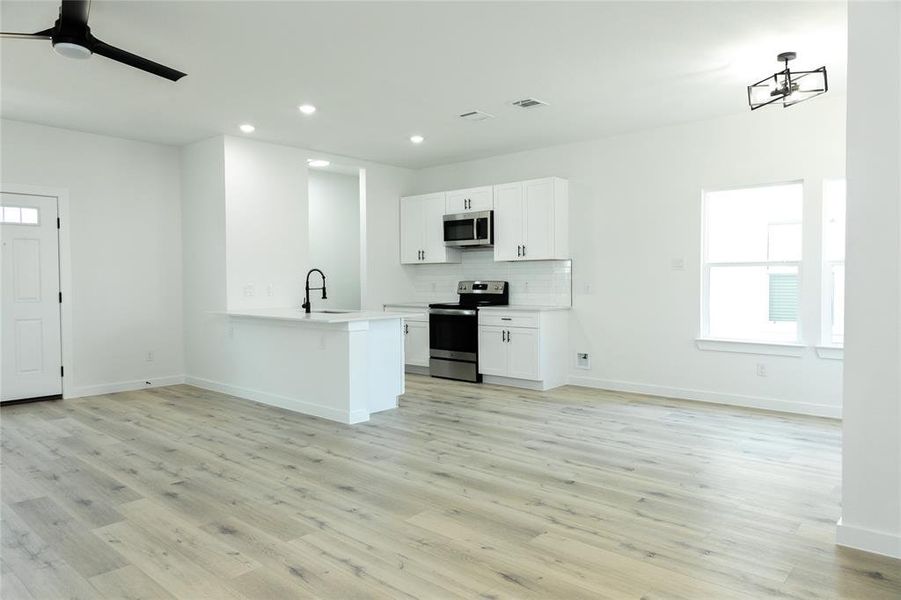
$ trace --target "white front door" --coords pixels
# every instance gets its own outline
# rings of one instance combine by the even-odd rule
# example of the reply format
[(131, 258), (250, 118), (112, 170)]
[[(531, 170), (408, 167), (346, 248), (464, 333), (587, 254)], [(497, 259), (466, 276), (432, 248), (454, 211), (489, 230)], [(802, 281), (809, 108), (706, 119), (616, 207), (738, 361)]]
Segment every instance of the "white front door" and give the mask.
[(0, 326), (0, 358), (3, 366), (0, 375), (0, 400), (7, 401), (62, 394), (59, 263), (57, 215), (57, 198), (3, 193), (0, 197), (0, 256), (2, 263)]

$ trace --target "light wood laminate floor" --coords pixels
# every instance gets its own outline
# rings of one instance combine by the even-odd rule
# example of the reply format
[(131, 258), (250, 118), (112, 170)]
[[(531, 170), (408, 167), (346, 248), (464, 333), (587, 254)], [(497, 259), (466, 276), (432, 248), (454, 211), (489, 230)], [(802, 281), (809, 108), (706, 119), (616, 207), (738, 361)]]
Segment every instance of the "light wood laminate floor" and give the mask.
[(833, 421), (568, 387), (544, 393), (411, 377), (400, 407), (357, 426), (345, 426), (186, 386), (2, 408), (2, 598), (266, 598), (673, 598), (901, 598), (901, 562), (833, 546), (840, 494), (840, 425)]

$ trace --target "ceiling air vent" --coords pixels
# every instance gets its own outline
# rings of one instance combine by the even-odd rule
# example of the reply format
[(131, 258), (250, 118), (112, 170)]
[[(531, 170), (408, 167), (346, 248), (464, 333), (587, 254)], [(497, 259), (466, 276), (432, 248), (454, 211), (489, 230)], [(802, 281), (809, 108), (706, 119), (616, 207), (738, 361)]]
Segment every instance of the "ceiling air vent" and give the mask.
[(461, 118), (465, 120), (477, 122), (478, 121), (482, 121), (494, 118), (494, 115), (489, 114), (479, 110), (475, 110), (467, 112), (457, 115)]
[(535, 98), (526, 98), (511, 103), (515, 106), (522, 108), (533, 108), (541, 106), (547, 106), (548, 103)]

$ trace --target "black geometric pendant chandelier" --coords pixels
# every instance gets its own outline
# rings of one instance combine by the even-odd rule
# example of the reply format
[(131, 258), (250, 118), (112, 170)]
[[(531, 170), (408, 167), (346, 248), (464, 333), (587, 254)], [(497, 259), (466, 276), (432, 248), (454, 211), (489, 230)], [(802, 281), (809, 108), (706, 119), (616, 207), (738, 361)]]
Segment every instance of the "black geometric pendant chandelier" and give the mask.
[(789, 69), (788, 63), (796, 58), (796, 52), (785, 52), (778, 55), (777, 60), (784, 63), (785, 69), (754, 84), (748, 86), (748, 100), (752, 111), (764, 106), (779, 103), (785, 108), (822, 94), (828, 90), (826, 67), (824, 66), (812, 71), (793, 71)]

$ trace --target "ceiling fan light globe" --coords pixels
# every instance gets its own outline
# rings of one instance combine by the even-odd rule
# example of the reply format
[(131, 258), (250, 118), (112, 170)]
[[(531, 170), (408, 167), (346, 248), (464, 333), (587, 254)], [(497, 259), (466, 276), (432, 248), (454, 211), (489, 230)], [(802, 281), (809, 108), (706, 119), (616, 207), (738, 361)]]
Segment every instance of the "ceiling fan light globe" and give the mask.
[(67, 42), (59, 42), (52, 45), (54, 50), (54, 51), (63, 56), (68, 58), (81, 59), (87, 59), (91, 57), (92, 53), (90, 49), (84, 46), (78, 44)]

